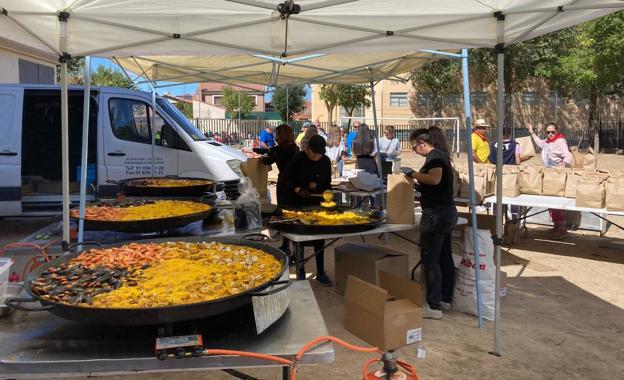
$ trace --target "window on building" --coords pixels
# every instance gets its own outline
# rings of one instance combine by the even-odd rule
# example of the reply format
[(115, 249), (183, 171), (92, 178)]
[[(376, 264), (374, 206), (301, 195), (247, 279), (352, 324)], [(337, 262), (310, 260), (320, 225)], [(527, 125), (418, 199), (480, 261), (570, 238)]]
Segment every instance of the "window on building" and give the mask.
[(477, 91), (479, 92), (471, 92), (471, 104), (475, 107), (482, 107), (486, 105), (487, 101), (487, 95), (486, 93), (482, 91)]
[(446, 96), (444, 99), (445, 104), (452, 107), (457, 107), (461, 105), (461, 96), (458, 94), (454, 94), (452, 95)]
[(20, 59), (18, 60), (19, 72), (19, 82), (23, 84), (55, 84), (55, 71), (53, 67), (48, 66), (35, 63), (27, 60)]
[(223, 96), (217, 95), (213, 95), (213, 103), (214, 105), (221, 106), (222, 104)]
[(390, 106), (393, 107), (407, 107), (408, 105), (408, 94), (405, 92), (394, 92), (390, 93)]
[(254, 106), (258, 106), (258, 95), (250, 95), (251, 99), (252, 98), (254, 105)]
[(560, 106), (562, 102), (562, 99), (560, 95), (556, 92), (550, 92), (547, 96), (547, 101), (549, 106), (553, 107), (558, 106)]
[(427, 92), (419, 92), (421, 93), (417, 93), (416, 98), (417, 106), (422, 107), (427, 107), (431, 104), (432, 94)]
[[(353, 115), (352, 117), (362, 118), (365, 116), (364, 113), (364, 107), (360, 106), (361, 107), (356, 107), (353, 111)], [(340, 119), (349, 117), (349, 114), (347, 114), (347, 111), (345, 111), (344, 107), (340, 106)], [(346, 120), (347, 119), (343, 120), (346, 121)]]
[(537, 106), (539, 103), (539, 97), (537, 93), (538, 92), (531, 91), (527, 92), (523, 92), (522, 97), (523, 104), (527, 106)]

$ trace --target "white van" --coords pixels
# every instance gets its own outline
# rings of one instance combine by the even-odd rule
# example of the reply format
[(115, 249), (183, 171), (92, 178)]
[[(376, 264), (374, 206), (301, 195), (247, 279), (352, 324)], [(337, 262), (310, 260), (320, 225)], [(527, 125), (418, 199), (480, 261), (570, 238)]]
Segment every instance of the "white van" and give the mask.
[[(239, 167), (246, 159), (245, 155), (227, 146), (208, 139), (173, 105), (165, 99), (156, 97), (155, 123), (152, 127), (152, 94), (146, 92), (106, 87), (92, 87), (91, 93), (88, 166), (91, 171), (88, 200), (114, 195), (118, 187), (110, 182), (127, 178), (151, 176), (152, 156), (151, 133), (155, 133), (156, 144), (154, 150), (156, 176), (173, 175), (214, 179), (224, 183), (226, 195), (235, 197), (241, 173)], [(9, 84), (0, 86), (0, 216), (42, 215), (59, 210), (61, 199), (61, 128), (60, 87), (56, 85), (27, 85)], [(69, 154), (71, 201), (77, 203), (82, 134), (83, 90), (82, 86), (69, 86)]]

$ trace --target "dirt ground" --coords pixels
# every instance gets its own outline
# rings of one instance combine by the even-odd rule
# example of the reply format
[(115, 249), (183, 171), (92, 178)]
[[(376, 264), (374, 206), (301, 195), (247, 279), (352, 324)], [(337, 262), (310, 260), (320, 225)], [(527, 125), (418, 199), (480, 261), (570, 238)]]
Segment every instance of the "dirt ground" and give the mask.
[[(475, 317), (452, 311), (446, 313), (441, 321), (423, 320), (423, 347), (426, 352), (425, 358), (417, 358), (417, 346), (409, 346), (398, 350), (400, 358), (415, 365), (422, 379), (611, 379), (624, 378), (624, 264), (624, 232), (612, 226), (604, 238), (593, 232), (578, 231), (561, 241), (548, 240), (545, 227), (530, 226), (528, 236), (520, 240), (518, 245), (504, 248), (501, 268), (508, 273), (508, 295), (502, 299), (501, 344), (502, 358), (487, 354), (493, 347), (493, 325), (488, 321), (484, 329), (479, 329)], [(302, 368), (298, 379), (361, 379), (361, 367), (369, 356), (337, 348), (335, 364)], [(344, 308), (343, 299), (332, 289), (312, 285), (330, 334), (355, 344), (365, 344), (343, 328)], [(0, 243), (17, 240), (50, 220), (6, 219), (0, 222)], [(216, 372), (186, 372), (182, 373), (150, 374), (106, 377), (102, 379), (231, 379), (227, 375)], [(417, 248), (395, 237), (390, 237), (388, 248), (409, 253), (412, 265), (419, 260)], [(621, 169), (624, 165), (624, 156), (602, 155), (599, 166), (610, 169)], [(251, 369), (244, 371), (261, 379), (277, 379), (281, 375), (278, 369)], [(333, 249), (326, 252), (328, 275), (333, 276)], [(404, 163), (417, 167), (419, 160), (409, 154), (403, 154)], [(366, 241), (377, 244), (384, 243), (370, 236)], [(358, 239), (343, 239), (340, 243)], [(306, 271), (313, 272), (313, 264)]]

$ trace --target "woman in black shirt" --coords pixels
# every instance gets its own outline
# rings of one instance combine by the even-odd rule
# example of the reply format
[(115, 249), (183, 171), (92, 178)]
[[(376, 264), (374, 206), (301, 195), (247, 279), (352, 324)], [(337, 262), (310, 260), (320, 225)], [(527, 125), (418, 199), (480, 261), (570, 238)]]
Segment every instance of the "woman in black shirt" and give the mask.
[[(290, 203), (291, 195), (287, 188), (285, 177), (286, 169), (295, 154), (299, 152), (299, 149), (295, 142), (294, 133), (292, 127), (286, 124), (280, 124), (276, 130), (276, 140), (277, 146), (270, 149), (267, 155), (262, 157), (261, 160), (264, 164), (269, 165), (276, 163), (278, 170), (278, 176), (276, 188), (277, 202), (278, 205), (285, 205)], [(290, 256), (291, 255), (290, 240), (284, 237), (280, 249)]]
[(438, 127), (433, 126), (427, 129), (419, 129), (410, 134), (410, 142), (414, 151), (420, 155), (425, 156), (425, 163), (418, 172), (405, 168), (403, 173), (417, 180), (421, 196), (422, 216), (420, 226), (421, 259), (424, 266), (427, 304), (423, 307), (423, 318), (442, 319), (442, 310), (450, 310), (454, 286), (454, 267), (451, 248), (451, 234), (457, 222), (457, 213), (453, 199), (453, 172), (449, 149), (443, 133)]
[(294, 133), (292, 127), (286, 124), (280, 124), (276, 130), (276, 140), (277, 146), (271, 148), (267, 156), (262, 157), (261, 160), (264, 164), (268, 165), (277, 164), (278, 172), (277, 186), (276, 187), (277, 201), (278, 205), (281, 205), (290, 203), (290, 193), (287, 189), (285, 178), (286, 169), (291, 160), (296, 153), (300, 151), (295, 142)]
[[(306, 146), (306, 149), (294, 155), (286, 170), (285, 177), (286, 186), (290, 195), (289, 204), (285, 205), (295, 208), (307, 206), (318, 206), (322, 200), (321, 196), (312, 197), (311, 194), (321, 195), (325, 190), (331, 190), (331, 160), (325, 155), (326, 149), (326, 143), (324, 138), (317, 134), (311, 137)], [(331, 286), (332, 282), (327, 276), (324, 270), (324, 240), (315, 240), (307, 243), (314, 247), (317, 270), (317, 274), (315, 278), (320, 285), (327, 286)], [(305, 275), (303, 268), (297, 268), (299, 275)], [(296, 254), (302, 255), (301, 249)]]

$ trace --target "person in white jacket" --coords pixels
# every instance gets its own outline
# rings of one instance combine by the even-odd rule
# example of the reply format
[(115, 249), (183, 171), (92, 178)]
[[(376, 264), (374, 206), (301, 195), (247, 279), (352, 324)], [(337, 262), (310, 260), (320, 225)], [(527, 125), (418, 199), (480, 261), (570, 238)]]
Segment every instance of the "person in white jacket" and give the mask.
[(401, 151), (400, 141), (394, 137), (394, 127), (390, 125), (384, 127), (384, 135), (379, 141), (379, 153), (387, 155), (388, 159), (393, 159), (399, 156)]

